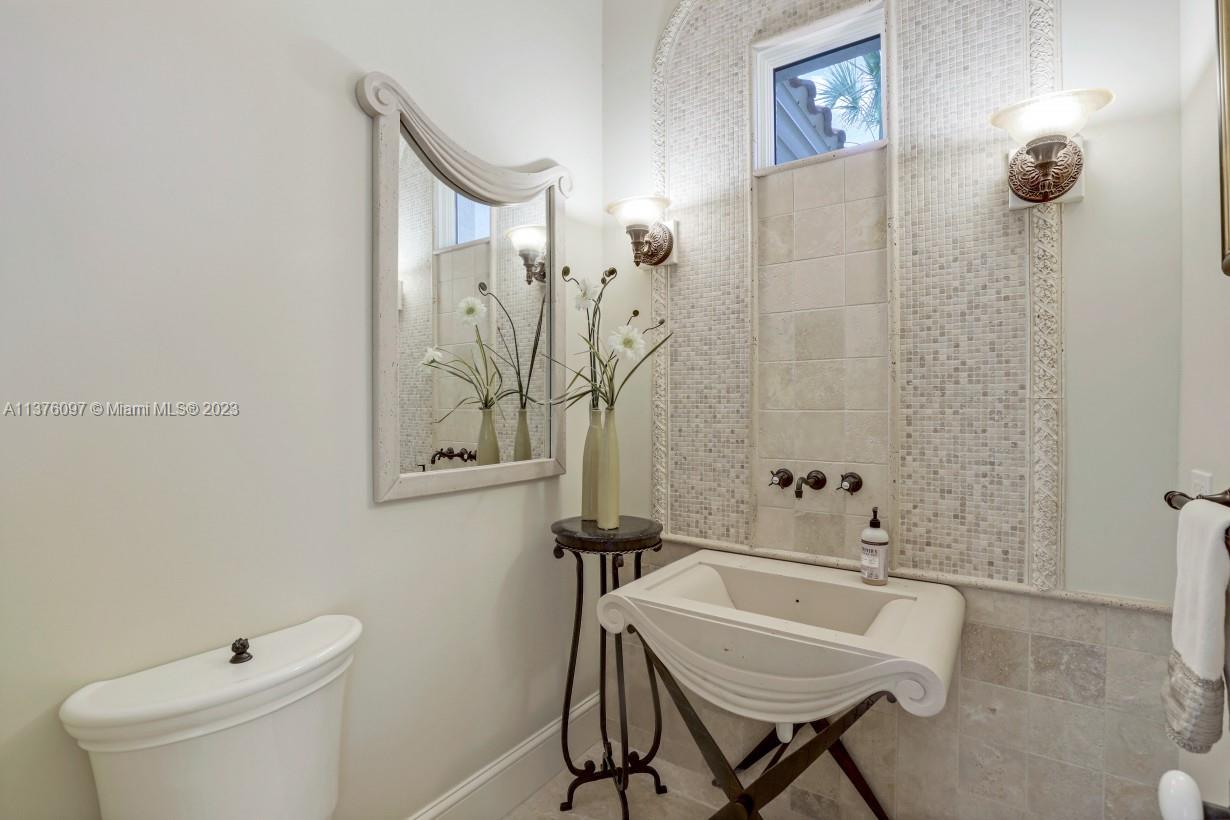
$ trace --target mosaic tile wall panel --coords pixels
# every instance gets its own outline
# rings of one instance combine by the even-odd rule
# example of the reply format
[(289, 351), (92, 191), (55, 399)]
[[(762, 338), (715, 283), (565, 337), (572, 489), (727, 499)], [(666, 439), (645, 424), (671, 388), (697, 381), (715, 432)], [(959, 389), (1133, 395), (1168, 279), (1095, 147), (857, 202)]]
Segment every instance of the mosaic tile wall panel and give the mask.
[(897, 211), (898, 395), (900, 416), (898, 505), (900, 510), (899, 566), (1015, 582), (1026, 582), (1030, 466), (1028, 249), (1025, 215), (1008, 211), (1003, 135), (987, 123), (988, 113), (1010, 101), (1028, 96), (1026, 4), (1020, 0), (953, 0), (940, 16), (923, 0), (900, 0), (897, 6), (896, 158)]
[[(671, 216), (677, 220), (684, 250), (681, 263), (669, 275), (668, 293), (672, 338), (668, 365), (669, 407), (666, 412), (670, 470), (674, 478), (668, 487), (669, 529), (676, 534), (741, 543), (750, 540), (753, 504), (750, 491), (751, 368), (750, 169), (748, 46), (752, 42), (799, 26), (858, 3), (847, 0), (773, 0), (753, 4), (723, 0), (689, 5), (691, 11), (675, 20), (679, 32), (664, 70), (666, 95), (665, 127), (667, 191), (672, 200)], [(662, 503), (655, 499), (655, 513), (662, 514)]]
[[(1054, 4), (1048, 0), (959, 0), (939, 15), (922, 0), (899, 0), (889, 36), (897, 51), (896, 75), (889, 78), (896, 125), (893, 141), (896, 318), (899, 404), (898, 567), (1017, 582), (1029, 581), (1030, 490), (1040, 471), (1031, 468), (1032, 444), (1040, 429), (1030, 392), (1029, 237), (1025, 215), (1006, 211), (1005, 139), (985, 122), (989, 111), (1028, 94), (1040, 69), (1054, 76)], [(669, 317), (677, 334), (671, 357), (654, 371), (654, 510), (676, 534), (746, 543), (755, 502), (747, 492), (751, 389), (744, 342), (748, 328), (748, 109), (746, 47), (751, 41), (829, 15), (845, 3), (768, 4), (752, 10), (733, 0), (682, 0), (663, 35), (654, 71), (654, 137), (659, 185), (673, 198), (688, 252), (680, 268), (655, 282), (654, 313)], [(1034, 584), (1052, 587), (1058, 544), (1034, 534)], [(703, 499), (690, 492), (696, 481), (717, 482)]]

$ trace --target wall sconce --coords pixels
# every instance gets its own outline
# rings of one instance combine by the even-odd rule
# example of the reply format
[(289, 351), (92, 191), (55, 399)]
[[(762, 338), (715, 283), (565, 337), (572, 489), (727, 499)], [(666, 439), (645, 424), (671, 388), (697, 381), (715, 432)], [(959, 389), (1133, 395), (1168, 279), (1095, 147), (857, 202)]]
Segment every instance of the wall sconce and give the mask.
[(546, 281), (546, 256), (547, 234), (545, 225), (520, 225), (509, 229), (505, 234), (522, 260), (526, 271), (526, 284)]
[(660, 196), (639, 196), (622, 199), (610, 204), (607, 209), (625, 229), (632, 242), (634, 264), (639, 267), (642, 263), (653, 266), (661, 265), (670, 258), (674, 249), (674, 234), (671, 226), (662, 221), (664, 209), (671, 203), (668, 198)]
[(1114, 94), (1106, 89), (1078, 89), (1051, 93), (1020, 101), (994, 112), (990, 121), (993, 126), (1005, 129), (1020, 147), (1009, 160), (1009, 187), (1016, 196), (1030, 203), (1045, 203), (1059, 198), (1072, 189), (1081, 175), (1083, 164), (1083, 154), (1080, 147), (1071, 139), (1083, 128), (1090, 115), (1114, 100)]

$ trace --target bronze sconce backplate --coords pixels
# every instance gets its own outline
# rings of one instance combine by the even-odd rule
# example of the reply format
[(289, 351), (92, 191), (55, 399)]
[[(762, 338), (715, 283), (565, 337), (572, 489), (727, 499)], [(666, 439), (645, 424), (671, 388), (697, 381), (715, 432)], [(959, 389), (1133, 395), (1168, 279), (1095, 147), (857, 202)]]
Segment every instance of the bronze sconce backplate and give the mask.
[(659, 222), (647, 228), (636, 226), (627, 227), (627, 233), (632, 240), (634, 265), (639, 266), (643, 263), (653, 266), (659, 265), (669, 258), (673, 250), (674, 242), (673, 233), (667, 225)]
[(1083, 168), (1083, 154), (1077, 143), (1062, 137), (1042, 137), (1031, 141), (1024, 147), (1015, 152), (1009, 163), (1009, 187), (1020, 199), (1034, 203), (1043, 203), (1055, 200), (1070, 191), (1079, 178)]

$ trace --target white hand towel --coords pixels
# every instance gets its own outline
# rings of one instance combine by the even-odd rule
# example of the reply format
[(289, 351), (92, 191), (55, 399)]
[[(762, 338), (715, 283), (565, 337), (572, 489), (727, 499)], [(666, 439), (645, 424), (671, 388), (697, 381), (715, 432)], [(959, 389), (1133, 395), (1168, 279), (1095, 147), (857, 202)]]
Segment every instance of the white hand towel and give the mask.
[(1180, 511), (1177, 542), (1178, 569), (1172, 623), (1172, 650), (1169, 660), (1169, 677), (1163, 692), (1168, 735), (1180, 748), (1197, 753), (1207, 752), (1221, 735), (1228, 658), (1227, 597), (1230, 586), (1230, 554), (1227, 550), (1226, 536), (1230, 523), (1230, 507), (1196, 499), (1186, 504)]

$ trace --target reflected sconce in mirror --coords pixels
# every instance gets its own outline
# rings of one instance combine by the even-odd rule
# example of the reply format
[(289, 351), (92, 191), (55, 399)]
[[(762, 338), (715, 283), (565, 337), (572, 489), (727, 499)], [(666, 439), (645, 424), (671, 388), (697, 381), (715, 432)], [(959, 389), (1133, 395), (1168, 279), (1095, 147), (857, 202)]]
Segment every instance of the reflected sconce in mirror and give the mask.
[(1046, 94), (1021, 101), (1001, 109), (993, 114), (990, 121), (992, 125), (1006, 130), (1019, 147), (1009, 161), (1008, 182), (1012, 192), (1027, 203), (1038, 204), (1055, 200), (1070, 192), (1079, 180), (1085, 160), (1080, 146), (1072, 139), (1084, 126), (1090, 115), (1111, 102), (1115, 96), (1108, 89), (1076, 89)]
[(607, 209), (624, 228), (631, 240), (634, 264), (639, 267), (642, 263), (652, 266), (662, 265), (672, 257), (675, 241), (673, 227), (663, 221), (663, 213), (670, 203), (668, 198), (660, 196), (639, 196), (622, 199), (610, 204)]
[(546, 281), (546, 255), (547, 233), (545, 225), (521, 225), (509, 229), (505, 234), (522, 260), (526, 271), (526, 284), (529, 285), (536, 281), (541, 283)]

